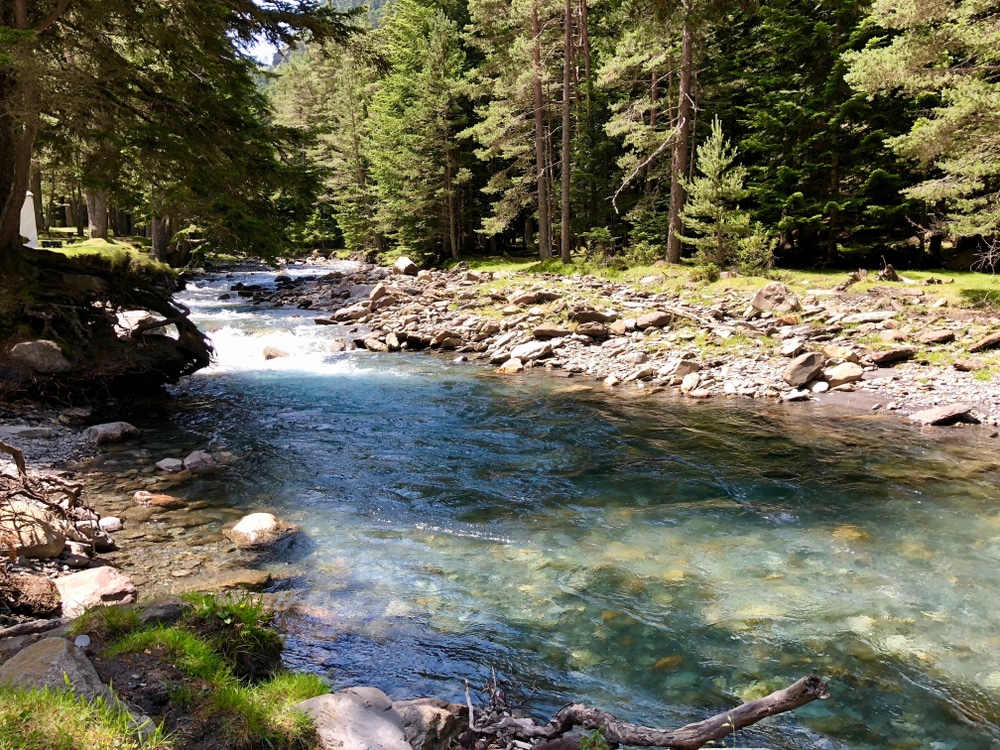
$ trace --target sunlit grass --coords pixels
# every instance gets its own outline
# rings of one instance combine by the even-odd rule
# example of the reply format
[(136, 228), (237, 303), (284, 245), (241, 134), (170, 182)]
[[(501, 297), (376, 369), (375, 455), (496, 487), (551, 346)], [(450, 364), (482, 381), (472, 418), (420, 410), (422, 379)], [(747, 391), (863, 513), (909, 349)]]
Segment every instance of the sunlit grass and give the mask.
[(175, 746), (171, 738), (165, 737), (158, 727), (144, 737), (140, 733), (133, 717), (120, 707), (110, 705), (102, 700), (90, 701), (79, 699), (69, 692), (42, 689), (28, 690), (0, 685), (0, 747), (4, 750), (169, 750)]

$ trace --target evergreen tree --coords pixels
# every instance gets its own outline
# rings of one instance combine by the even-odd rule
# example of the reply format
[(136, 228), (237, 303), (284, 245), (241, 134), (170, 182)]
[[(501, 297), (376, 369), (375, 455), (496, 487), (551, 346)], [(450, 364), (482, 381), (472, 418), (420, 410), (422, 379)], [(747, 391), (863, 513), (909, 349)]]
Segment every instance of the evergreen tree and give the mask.
[(279, 123), (307, 131), (313, 138), (302, 154), (320, 170), (323, 191), (307, 222), (305, 241), (312, 242), (334, 241), (338, 232), (348, 250), (379, 253), (383, 250), (383, 236), (378, 226), (376, 197), (373, 189), (369, 154), (368, 111), (379, 76), (366, 42), (358, 40), (348, 47), (339, 48), (311, 46), (278, 68), (279, 79), (268, 90)]
[(293, 43), (297, 28), (321, 34), (343, 33), (343, 23), (323, 3), (307, 0), (261, 4), (248, 0), (179, 0), (169, 3), (108, 0), (97, 3), (16, 0), (0, 5), (0, 265), (17, 266), (20, 260), (19, 213), (28, 183), (33, 146), (46, 114), (54, 122), (51, 130), (86, 138), (82, 117), (88, 108), (109, 112), (118, 151), (134, 150), (147, 174), (155, 176), (158, 197), (175, 204), (182, 201), (202, 219), (210, 214), (222, 237), (258, 238), (261, 245), (279, 235), (271, 195), (286, 174), (275, 156), (287, 133), (268, 128), (266, 107), (258, 90), (256, 65), (241, 51), (260, 34), (280, 43)]
[(864, 16), (864, 5), (844, 0), (774, 0), (754, 10), (734, 9), (729, 22), (718, 27), (702, 78), (714, 110), (725, 113), (730, 131), (736, 136), (749, 171), (748, 183), (757, 217), (780, 231), (785, 258), (808, 263), (835, 261), (839, 243), (860, 244), (911, 233), (906, 217), (913, 212), (913, 203), (898, 194), (909, 175), (885, 143), (888, 138), (903, 131), (913, 119), (901, 102), (886, 102), (878, 107), (852, 90), (844, 79), (846, 67), (840, 59), (845, 51), (863, 45), (871, 32), (859, 26)]
[(1000, 31), (1000, 10), (995, 3), (978, 0), (888, 2), (877, 0), (872, 4), (869, 25), (886, 31), (863, 50), (847, 56), (850, 65), (849, 82), (867, 94), (897, 94), (917, 101), (924, 111), (909, 131), (889, 141), (898, 154), (915, 161), (925, 171), (927, 179), (905, 191), (907, 195), (947, 211), (953, 233), (995, 235), (1000, 227)]
[(464, 80), (468, 67), (457, 20), (447, 14), (450, 5), (428, 0), (397, 0), (383, 18), (383, 26), (378, 33), (381, 50), (388, 60), (389, 72), (381, 82), (370, 109), (371, 168), (379, 204), (378, 218), (385, 234), (417, 252), (442, 253), (457, 259), (460, 255), (465, 236), (460, 191), (472, 176), (457, 135), (468, 125)]
[(687, 197), (682, 216), (685, 233), (681, 240), (697, 249), (696, 260), (702, 264), (711, 263), (721, 268), (729, 266), (736, 258), (740, 241), (752, 233), (749, 211), (739, 208), (739, 201), (746, 197), (745, 183), (746, 169), (735, 164), (737, 152), (724, 137), (721, 121), (715, 117), (708, 140), (698, 147), (696, 154), (696, 167), (699, 174), (690, 181), (685, 181)]

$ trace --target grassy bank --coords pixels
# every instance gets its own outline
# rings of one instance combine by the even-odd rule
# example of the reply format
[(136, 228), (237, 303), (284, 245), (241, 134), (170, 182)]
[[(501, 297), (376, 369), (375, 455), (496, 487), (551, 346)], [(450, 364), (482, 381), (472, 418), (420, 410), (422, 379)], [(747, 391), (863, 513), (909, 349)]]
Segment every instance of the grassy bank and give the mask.
[(101, 701), (86, 702), (69, 692), (0, 688), (0, 747), (4, 750), (256, 750), (311, 750), (317, 741), (311, 719), (291, 707), (301, 701), (329, 691), (328, 685), (316, 675), (288, 673), (280, 667), (281, 640), (260, 600), (247, 596), (236, 598), (194, 594), (185, 596), (184, 614), (173, 624), (142, 623), (141, 608), (121, 606), (93, 610), (75, 623), (73, 632), (92, 637), (91, 659), (105, 683), (109, 683), (117, 696), (137, 714), (149, 715), (151, 722), (140, 728), (130, 713)]

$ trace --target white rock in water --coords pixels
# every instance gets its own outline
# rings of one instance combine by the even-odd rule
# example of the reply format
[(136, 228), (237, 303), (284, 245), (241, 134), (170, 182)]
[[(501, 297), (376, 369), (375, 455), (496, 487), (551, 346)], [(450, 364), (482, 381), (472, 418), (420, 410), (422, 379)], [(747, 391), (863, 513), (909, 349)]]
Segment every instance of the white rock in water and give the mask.
[(217, 468), (218, 464), (212, 455), (204, 451), (194, 451), (187, 456), (183, 462), (183, 467), (189, 471), (196, 472), (208, 471)]
[(123, 524), (120, 518), (111, 516), (101, 518), (99, 522), (100, 528), (108, 532), (115, 532), (119, 531), (123, 528)]
[(182, 471), (184, 468), (184, 463), (182, 460), (174, 458), (166, 458), (157, 462), (155, 465), (158, 469), (167, 473), (176, 473)]
[(282, 521), (272, 514), (263, 512), (249, 514), (244, 517), (232, 528), (223, 530), (224, 535), (238, 547), (242, 549), (251, 549), (268, 547), (285, 540), (299, 531), (298, 526)]

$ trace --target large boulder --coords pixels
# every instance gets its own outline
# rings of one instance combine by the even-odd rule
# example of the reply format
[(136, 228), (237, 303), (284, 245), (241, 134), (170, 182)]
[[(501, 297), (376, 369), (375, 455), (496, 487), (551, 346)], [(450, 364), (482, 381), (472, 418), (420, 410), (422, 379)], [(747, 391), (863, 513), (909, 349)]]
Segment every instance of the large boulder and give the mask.
[(260, 512), (250, 514), (239, 520), (233, 527), (223, 530), (223, 534), (240, 549), (261, 549), (272, 547), (288, 540), (301, 530), (296, 525), (286, 522), (269, 513)]
[(85, 570), (54, 580), (62, 599), (64, 616), (77, 617), (89, 608), (134, 602), (136, 597), (136, 588), (130, 578), (116, 569), (105, 566)]
[(825, 362), (822, 354), (818, 352), (807, 352), (795, 358), (786, 368), (782, 376), (784, 381), (794, 388), (799, 388), (817, 377), (821, 372)]
[(413, 750), (407, 739), (402, 718), (387, 695), (377, 688), (367, 687), (355, 687), (329, 694), (321, 695), (299, 703), (294, 706), (314, 719), (320, 748), (324, 750)]
[(78, 698), (90, 701), (102, 699), (108, 704), (121, 710), (141, 738), (149, 738), (155, 730), (155, 726), (147, 716), (136, 714), (120, 701), (113, 691), (102, 682), (96, 670), (83, 651), (64, 638), (50, 637), (25, 647), (0, 667), (0, 683), (27, 689), (46, 689), (63, 692), (69, 690)]
[(51, 637), (39, 641), (23, 649), (0, 667), (0, 684), (29, 689), (35, 688), (42, 689), (46, 688), (56, 691), (72, 690), (76, 696), (90, 700), (102, 698), (110, 702), (116, 702), (116, 698), (108, 687), (102, 683), (95, 669), (82, 651), (63, 638)]
[(403, 275), (416, 276), (419, 270), (415, 263), (405, 256), (400, 256), (393, 264), (392, 269), (394, 273)]
[(56, 342), (48, 340), (36, 340), (17, 344), (11, 349), (10, 356), (13, 361), (35, 372), (43, 374), (52, 374), (65, 372), (73, 368)]
[(800, 309), (801, 303), (797, 295), (784, 283), (775, 281), (770, 283), (758, 290), (751, 302), (754, 309), (764, 312), (786, 313)]
[(0, 539), (13, 545), (13, 553), (30, 558), (46, 559), (58, 556), (64, 549), (66, 542), (66, 535), (61, 529), (59, 520), (51, 513), (38, 507), (19, 501), (9, 501), (0, 505)]
[(863, 376), (863, 370), (861, 366), (855, 363), (849, 362), (844, 362), (824, 371), (824, 378), (832, 389), (839, 386), (860, 381)]
[(393, 702), (393, 707), (402, 719), (405, 737), (413, 750), (443, 750), (457, 746), (458, 737), (466, 728), (467, 711), (465, 707), (432, 698), (422, 698), (411, 700)]
[(121, 442), (131, 437), (139, 435), (139, 429), (124, 421), (114, 422), (96, 425), (87, 428), (83, 433), (84, 440), (97, 445), (107, 444)]

